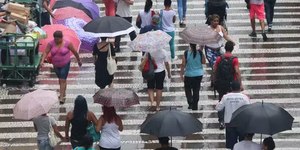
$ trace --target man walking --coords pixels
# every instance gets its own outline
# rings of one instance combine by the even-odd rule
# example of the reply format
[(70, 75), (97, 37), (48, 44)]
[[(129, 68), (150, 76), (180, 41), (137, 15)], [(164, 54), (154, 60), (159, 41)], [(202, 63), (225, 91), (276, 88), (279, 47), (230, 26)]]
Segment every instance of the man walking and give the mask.
[(268, 26), (268, 31), (270, 32), (272, 29), (273, 22), (274, 10), (275, 5), (276, 1), (277, 0), (264, 0), (265, 10), (266, 17)]
[(265, 23), (264, 21), (265, 17), (264, 10), (265, 12), (264, 5), (264, 0), (249, 0), (249, 5), (248, 5), (250, 8), (250, 18), (252, 30), (252, 32), (248, 35), (252, 37), (257, 37), (255, 26), (255, 17), (257, 17), (259, 19), (262, 32), (263, 41), (267, 41), (267, 37), (265, 31)]
[[(238, 58), (232, 55), (232, 52), (234, 48), (234, 43), (230, 41), (227, 41), (225, 45), (225, 49), (226, 51), (224, 55), (218, 57), (214, 65), (213, 69), (213, 79), (214, 85), (216, 89), (219, 94), (219, 102), (225, 94), (231, 91), (231, 84), (234, 80), (235, 81), (239, 82), (241, 86), (241, 90), (243, 90), (243, 88), (241, 82), (241, 74), (240, 74)], [(220, 125), (220, 129), (224, 129), (224, 113), (225, 112), (222, 111), (218, 112), (218, 116)]]
[(237, 130), (237, 128), (229, 125), (230, 121), (231, 121), (232, 115), (237, 109), (244, 105), (250, 104), (249, 97), (242, 93), (240, 88), (241, 86), (239, 82), (237, 81), (233, 81), (231, 85), (232, 91), (232, 92), (227, 94), (223, 96), (222, 100), (216, 105), (216, 110), (219, 111), (225, 110), (224, 120), (226, 128), (226, 148), (232, 149), (236, 142), (237, 144), (237, 140), (239, 137), (239, 141), (243, 140), (243, 138)]

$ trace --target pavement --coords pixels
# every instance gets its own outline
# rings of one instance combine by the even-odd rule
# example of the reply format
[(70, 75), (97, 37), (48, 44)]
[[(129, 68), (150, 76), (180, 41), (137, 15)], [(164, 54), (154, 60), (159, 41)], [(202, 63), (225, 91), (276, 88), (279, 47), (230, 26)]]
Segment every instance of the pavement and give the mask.
[[(275, 9), (275, 14), (273, 26), (273, 30), (266, 35), (270, 38), (264, 43), (260, 33), (257, 38), (251, 38), (247, 35), (251, 32), (250, 22), (244, 1), (240, 0), (226, 0), (229, 4), (227, 26), (229, 31), (229, 35), (235, 40), (237, 45), (233, 53), (239, 57), (243, 83), (245, 87), (244, 93), (250, 96), (252, 103), (261, 101), (274, 103), (284, 108), (295, 118), (292, 130), (273, 135), (278, 150), (300, 150), (300, 68), (299, 64), (300, 60), (300, 0), (278, 0)], [(183, 88), (183, 82), (180, 80), (179, 71), (181, 60), (173, 61), (172, 68), (172, 79), (165, 82), (165, 87), (161, 104), (161, 110), (168, 109), (171, 107), (175, 107), (180, 110), (190, 113), (196, 117), (202, 122), (204, 127), (203, 132), (198, 133), (185, 137), (173, 137), (172, 143), (174, 147), (184, 150), (194, 150), (198, 149), (215, 150), (223, 150), (225, 146), (224, 130), (218, 130), (217, 113), (214, 108), (218, 100), (215, 100), (213, 91), (209, 88), (210, 84), (209, 79), (210, 68), (205, 65), (205, 73), (200, 94), (199, 110), (195, 111), (188, 110)], [(146, 85), (138, 69), (141, 57), (141, 53), (137, 52), (131, 52), (130, 48), (126, 45), (129, 40), (127, 35), (122, 41), (121, 52), (117, 53), (118, 65), (118, 69), (115, 75), (114, 88), (131, 88), (135, 90), (140, 97), (140, 105), (124, 109), (118, 109), (117, 112), (122, 118), (125, 130), (121, 133), (122, 149), (127, 150), (144, 149), (153, 149), (159, 147), (157, 138), (150, 135), (139, 133), (139, 125), (147, 118), (155, 113), (155, 108), (150, 107), (150, 103), (147, 98)], [(51, 64), (45, 64), (37, 78), (37, 82), (34, 87), (30, 88), (26, 83), (14, 86), (8, 85), (0, 89), (0, 150), (32, 150), (37, 149), (36, 144), (36, 134), (32, 121), (23, 121), (13, 119), (12, 109), (17, 101), (26, 93), (38, 88), (54, 90), (58, 90), (58, 82)], [(67, 100), (64, 105), (55, 105), (48, 115), (55, 117), (60, 130), (64, 135), (64, 122), (67, 112), (72, 110), (75, 98), (79, 93), (87, 98), (89, 109), (95, 113), (98, 118), (101, 114), (101, 105), (93, 103), (92, 96), (99, 89), (94, 83), (94, 65), (91, 53), (81, 53), (80, 56), (83, 61), (83, 66), (79, 69), (74, 58), (73, 59), (68, 80)], [(204, 1), (194, 0), (188, 0), (187, 24), (205, 24), (204, 7)], [(181, 57), (183, 54), (184, 50), (188, 49), (188, 45), (178, 37), (178, 33), (183, 30), (176, 21), (176, 54)], [(132, 6), (134, 19), (136, 18), (138, 11), (143, 9), (144, 4), (144, 0), (136, 0), (134, 5)], [(70, 150), (70, 143), (63, 143), (55, 149)], [(160, 9), (163, 5), (163, 1), (159, 0), (158, 4), (154, 8)], [(254, 141), (260, 143), (260, 135), (255, 135)], [(103, 16), (104, 4), (99, 4)], [(176, 9), (176, 1), (173, 1), (173, 8)], [(256, 28), (260, 30), (258, 23)], [(262, 135), (263, 138), (269, 135)]]

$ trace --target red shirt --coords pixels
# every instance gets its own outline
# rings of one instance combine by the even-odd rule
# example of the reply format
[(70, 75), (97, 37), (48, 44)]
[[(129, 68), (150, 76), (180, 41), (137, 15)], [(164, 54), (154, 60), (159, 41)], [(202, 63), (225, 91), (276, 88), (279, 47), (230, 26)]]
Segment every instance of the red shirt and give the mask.
[[(235, 57), (232, 62), (233, 68), (238, 67), (239, 67), (239, 64), (238, 59), (239, 58)], [(216, 71), (218, 66), (221, 61), (222, 57), (220, 55), (216, 60), (215, 64), (214, 65), (214, 69), (215, 67)], [(225, 52), (227, 53), (224, 54), (225, 58), (231, 58), (229, 57), (234, 56), (230, 53)], [(234, 80), (237, 80), (237, 74), (235, 71), (234, 76)]]

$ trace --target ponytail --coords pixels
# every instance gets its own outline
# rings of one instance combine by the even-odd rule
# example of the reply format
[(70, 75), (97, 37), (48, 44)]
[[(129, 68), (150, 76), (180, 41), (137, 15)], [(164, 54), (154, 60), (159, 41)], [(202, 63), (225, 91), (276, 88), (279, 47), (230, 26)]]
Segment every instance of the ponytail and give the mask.
[(153, 3), (152, 0), (146, 0), (145, 7), (144, 8), (144, 12), (148, 13), (152, 7)]
[(196, 44), (194, 44), (190, 43), (190, 47), (192, 51), (193, 55), (193, 58), (195, 58), (197, 53)]

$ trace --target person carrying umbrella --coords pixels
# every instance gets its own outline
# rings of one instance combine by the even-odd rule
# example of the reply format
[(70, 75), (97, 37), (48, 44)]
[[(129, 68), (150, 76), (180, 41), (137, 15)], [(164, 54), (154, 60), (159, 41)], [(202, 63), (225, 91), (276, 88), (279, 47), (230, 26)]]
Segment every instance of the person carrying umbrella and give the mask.
[(239, 142), (235, 144), (233, 150), (259, 150), (263, 149), (260, 147), (262, 146), (252, 141), (254, 134), (255, 133), (247, 133), (249, 134), (245, 134), (244, 140)]
[(154, 149), (156, 150), (177, 150), (179, 149), (170, 146), (169, 143), (169, 139), (170, 141), (169, 137), (160, 137), (158, 138), (160, 145), (161, 143), (161, 147), (159, 148)]
[(242, 93), (241, 92), (240, 87), (240, 83), (236, 81), (233, 81), (231, 86), (232, 90), (232, 92), (225, 95), (223, 97), (220, 102), (216, 105), (216, 109), (217, 111), (221, 111), (225, 109), (224, 121), (226, 129), (226, 148), (228, 148), (232, 149), (235, 143), (237, 143), (237, 138), (239, 138), (239, 141), (243, 140), (243, 138), (240, 134), (236, 127), (232, 126), (229, 125), (233, 112), (237, 110), (239, 108), (244, 105), (250, 104), (250, 102), (249, 97)]

